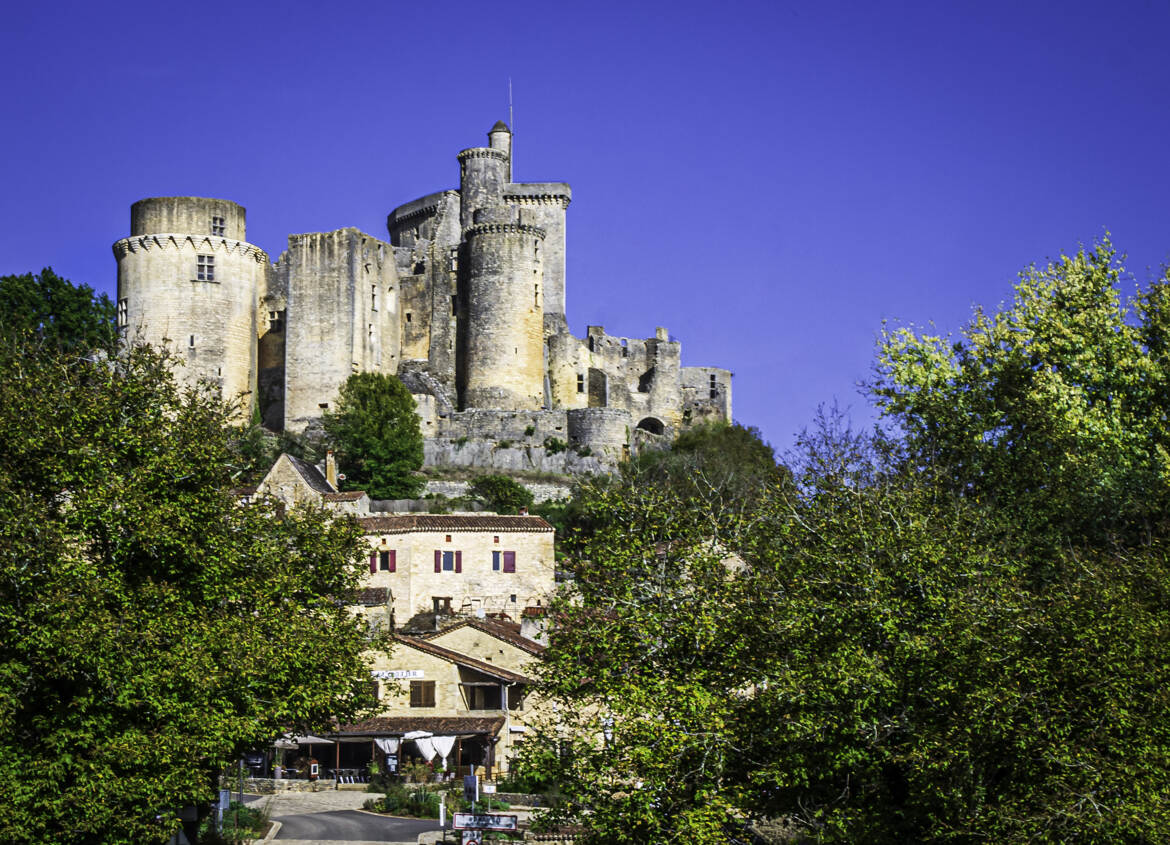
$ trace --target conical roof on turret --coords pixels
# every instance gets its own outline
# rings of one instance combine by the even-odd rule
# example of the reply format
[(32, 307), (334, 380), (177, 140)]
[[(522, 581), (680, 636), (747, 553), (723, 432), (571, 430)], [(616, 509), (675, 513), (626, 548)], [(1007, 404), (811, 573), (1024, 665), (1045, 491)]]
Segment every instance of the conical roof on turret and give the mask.
[(502, 120), (498, 120), (492, 128), (489, 133), (493, 133), (498, 131), (502, 131), (510, 133), (510, 129), (508, 125)]

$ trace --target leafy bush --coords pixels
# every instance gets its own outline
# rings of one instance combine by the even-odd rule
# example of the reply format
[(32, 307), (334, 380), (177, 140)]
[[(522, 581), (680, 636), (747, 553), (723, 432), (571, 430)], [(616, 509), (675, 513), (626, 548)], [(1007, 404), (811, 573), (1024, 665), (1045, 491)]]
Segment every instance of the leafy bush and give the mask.
[(553, 436), (545, 437), (543, 444), (546, 450), (550, 454), (556, 454), (564, 451), (569, 447), (567, 442)]
[(533, 494), (525, 487), (507, 476), (492, 474), (477, 477), (470, 485), (469, 495), (482, 502), (490, 509), (500, 513), (516, 513), (522, 508), (530, 507), (533, 503)]

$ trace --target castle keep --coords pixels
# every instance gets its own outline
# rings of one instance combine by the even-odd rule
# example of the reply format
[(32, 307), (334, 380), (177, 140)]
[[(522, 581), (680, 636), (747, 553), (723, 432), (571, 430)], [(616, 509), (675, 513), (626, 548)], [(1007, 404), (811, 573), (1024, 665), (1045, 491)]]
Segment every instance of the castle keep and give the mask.
[(666, 440), (697, 422), (731, 419), (731, 375), (726, 369), (681, 366), (680, 344), (660, 328), (648, 339), (614, 337), (591, 325), (583, 339), (570, 334), (565, 314), (565, 219), (572, 192), (566, 183), (517, 183), (512, 180), (511, 130), (501, 121), (488, 132), (488, 145), (461, 151), (459, 190), (442, 190), (393, 209), (387, 217), (388, 241), (352, 229), (289, 236), (287, 249), (276, 262), (246, 239), (244, 208), (228, 200), (182, 197), (144, 199), (131, 206), (131, 235), (112, 245), (118, 266), (118, 323), (123, 335), (171, 348), (186, 365), (179, 375), (190, 381), (209, 381), (228, 399), (241, 395), (259, 408), (267, 428), (300, 431), (318, 422), (351, 372), (372, 371), (398, 375), (416, 397), (429, 463), (572, 471), (604, 468), (647, 443)]

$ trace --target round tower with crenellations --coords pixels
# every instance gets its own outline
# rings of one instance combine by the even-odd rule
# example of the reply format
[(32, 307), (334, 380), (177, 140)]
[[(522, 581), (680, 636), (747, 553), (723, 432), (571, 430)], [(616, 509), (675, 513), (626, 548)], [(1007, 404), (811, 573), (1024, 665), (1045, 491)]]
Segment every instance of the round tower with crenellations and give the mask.
[(532, 410), (544, 407), (544, 364), (542, 251), (545, 233), (540, 227), (505, 216), (502, 207), (495, 213), (479, 213), (476, 223), (464, 231), (465, 274), (463, 278), (460, 349), (460, 395), (462, 407), (513, 410)]
[(461, 227), (467, 230), (476, 220), (476, 213), (501, 204), (505, 186), (511, 181), (511, 134), (506, 125), (500, 120), (489, 133), (489, 146), (466, 149), (457, 154), (460, 163)]
[(175, 373), (188, 384), (211, 383), (227, 401), (242, 397), (240, 417), (250, 413), (256, 390), (258, 309), (270, 266), (267, 253), (245, 240), (245, 208), (229, 200), (191, 197), (164, 197), (139, 200), (131, 207), (131, 236), (112, 245), (118, 267), (117, 306), (119, 331), (126, 342), (142, 341), (172, 350), (180, 364)]

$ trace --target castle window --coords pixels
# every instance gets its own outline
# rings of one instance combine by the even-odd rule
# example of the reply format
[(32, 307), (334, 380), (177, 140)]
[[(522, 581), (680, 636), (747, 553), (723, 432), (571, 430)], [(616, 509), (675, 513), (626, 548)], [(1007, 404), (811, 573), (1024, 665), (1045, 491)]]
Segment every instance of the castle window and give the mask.
[(195, 347), (195, 335), (189, 335), (189, 348), (194, 349)]
[(225, 218), (214, 216), (211, 219), (211, 234), (221, 236), (226, 234)]
[(371, 311), (377, 311), (377, 291), (376, 286), (371, 286)]
[(534, 307), (539, 307), (539, 285), (534, 283)]
[(716, 375), (712, 374), (709, 377), (709, 398), (714, 399), (718, 398), (718, 387)]
[(214, 280), (214, 256), (208, 255), (197, 255), (197, 280), (210, 282)]
[(412, 321), (412, 313), (410, 312), (406, 312), (405, 315), (405, 319), (407, 323), (411, 323)]
[(326, 403), (319, 403), (319, 408), (325, 410), (329, 409), (329, 405), (326, 401)]
[(452, 316), (457, 316), (457, 308), (458, 304), (456, 295), (451, 295), (451, 312)]
[(117, 310), (117, 326), (120, 328), (126, 328), (128, 325), (128, 299), (124, 298), (118, 301)]
[(628, 348), (628, 344), (626, 339), (622, 339), (621, 343), (622, 349), (622, 358), (628, 357), (629, 352)]
[(577, 378), (577, 393), (585, 393), (585, 376), (582, 374), (578, 374), (576, 378)]

